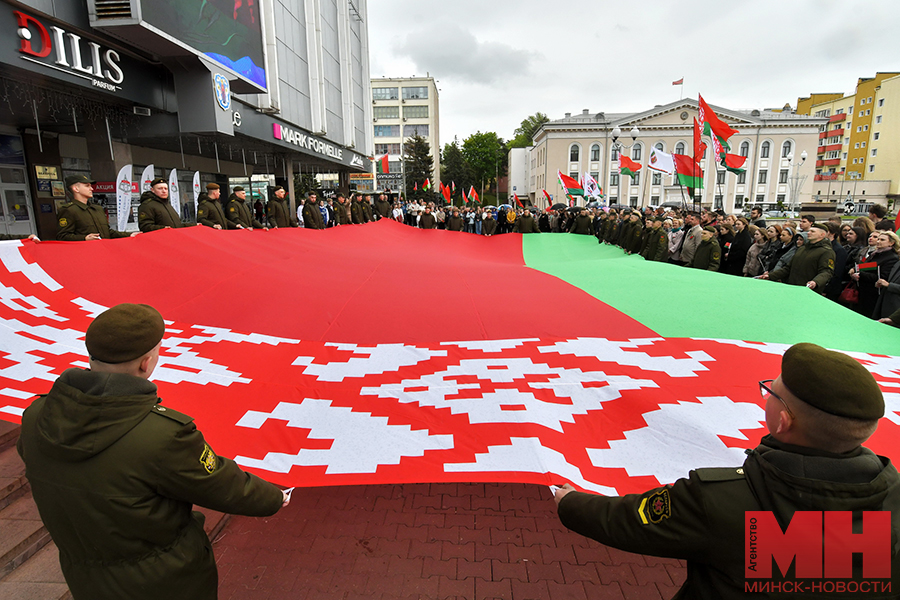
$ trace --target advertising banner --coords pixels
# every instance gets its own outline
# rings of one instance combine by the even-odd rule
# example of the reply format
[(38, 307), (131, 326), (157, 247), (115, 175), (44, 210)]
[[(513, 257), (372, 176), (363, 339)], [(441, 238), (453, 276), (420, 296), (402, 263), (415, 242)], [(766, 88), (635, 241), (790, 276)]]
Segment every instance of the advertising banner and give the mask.
[(122, 167), (117, 175), (116, 184), (117, 226), (117, 231), (125, 231), (132, 203), (132, 165), (130, 164)]
[(172, 169), (170, 173), (168, 187), (169, 185), (169, 200), (172, 207), (177, 214), (181, 215), (181, 210), (180, 193), (179, 189), (176, 169)]
[(154, 178), (154, 164), (146, 165), (141, 177), (139, 193), (142, 194), (147, 191), (151, 190), (151, 183)]
[(201, 192), (200, 175), (199, 171), (195, 171), (193, 176), (192, 185), (195, 205), (199, 204), (199, 196)]

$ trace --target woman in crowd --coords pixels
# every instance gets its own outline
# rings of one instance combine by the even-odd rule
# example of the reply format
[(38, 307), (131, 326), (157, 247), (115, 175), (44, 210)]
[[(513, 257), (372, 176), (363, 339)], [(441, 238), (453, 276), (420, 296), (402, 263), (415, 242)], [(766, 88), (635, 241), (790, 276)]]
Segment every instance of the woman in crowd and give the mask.
[(725, 267), (724, 272), (737, 276), (742, 276), (746, 263), (747, 255), (749, 251), (754, 244), (753, 232), (749, 229), (749, 221), (743, 217), (737, 217), (734, 221), (734, 236), (729, 250), (725, 258)]
[(753, 244), (747, 252), (745, 262), (742, 273), (744, 276), (755, 277), (763, 272), (762, 264), (760, 257), (763, 250), (768, 247), (769, 243), (766, 233), (766, 231), (753, 225), (748, 225), (748, 231), (752, 232)]
[(842, 236), (846, 241), (842, 243), (842, 247), (848, 252), (847, 266), (856, 262), (864, 248), (866, 248), (865, 242), (866, 238), (866, 231), (861, 227), (849, 227), (847, 231), (842, 231)]
[(853, 221), (853, 227), (862, 227), (866, 233), (866, 238), (870, 234), (875, 230), (874, 224), (868, 217), (859, 217)]
[[(900, 309), (900, 260), (897, 260), (887, 275), (882, 271), (881, 278), (876, 280), (875, 286), (880, 292), (878, 297), (873, 315), (873, 319), (881, 319), (888, 318)], [(894, 232), (881, 232), (891, 240), (892, 249), (896, 255), (900, 251), (900, 238)]]
[(779, 238), (782, 230), (781, 226), (777, 224), (773, 224), (768, 226), (763, 232), (766, 239), (766, 244), (760, 252), (759, 257), (763, 271), (765, 271), (770, 262), (771, 258), (774, 254), (782, 245)]
[(781, 245), (770, 257), (768, 267), (765, 271), (771, 271), (779, 269), (789, 264), (797, 248), (797, 241), (800, 237), (791, 227), (784, 227), (781, 232), (779, 238)]
[(852, 224), (848, 223), (843, 223), (841, 226), (840, 233), (838, 239), (839, 244), (845, 247), (848, 243), (847, 238), (847, 233), (852, 230)]
[(878, 319), (875, 315), (875, 309), (882, 287), (876, 287), (876, 282), (889, 277), (893, 268), (900, 258), (898, 254), (900, 250), (900, 240), (894, 232), (880, 231), (875, 236), (875, 250), (865, 258), (865, 262), (861, 263), (854, 268), (850, 275), (851, 279), (858, 282), (859, 290), (859, 301), (855, 309), (859, 313), (868, 317)]

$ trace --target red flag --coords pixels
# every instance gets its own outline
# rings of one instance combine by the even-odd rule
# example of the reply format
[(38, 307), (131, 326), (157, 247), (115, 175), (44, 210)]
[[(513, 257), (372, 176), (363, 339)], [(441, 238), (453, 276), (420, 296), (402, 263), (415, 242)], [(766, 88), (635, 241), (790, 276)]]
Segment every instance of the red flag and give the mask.
[(548, 208), (552, 206), (553, 202), (551, 195), (545, 190), (547, 189), (543, 189), (542, 191), (545, 198), (546, 198), (548, 204)]
[(694, 144), (693, 149), (693, 157), (694, 161), (699, 163), (707, 146), (701, 141), (702, 127), (696, 118), (694, 118), (693, 140)]
[(378, 173), (389, 173), (389, 155), (385, 153), (385, 155), (377, 160), (376, 164)]
[(632, 160), (623, 153), (619, 153), (619, 169), (622, 174), (634, 177), (642, 167), (642, 165)]
[(704, 100), (701, 95), (699, 96), (700, 112), (700, 120), (701, 124), (708, 123), (713, 133), (725, 142), (738, 131), (733, 129), (720, 119)]
[(449, 187), (445, 185), (441, 182), (440, 187), (441, 185), (441, 193), (445, 199), (448, 203), (451, 201), (451, 191)]
[(514, 198), (519, 207), (525, 208), (524, 207), (524, 206), (520, 199), (518, 198), (517, 194), (514, 193)]
[(699, 164), (690, 156), (678, 154), (673, 154), (676, 170), (676, 178), (680, 184), (692, 189), (703, 188), (703, 172)]
[(414, 185), (414, 191), (418, 191), (417, 182), (415, 182)]
[(473, 186), (470, 187), (469, 196), (470, 200), (474, 202), (480, 203), (480, 199), (476, 191)]
[(461, 191), (462, 195), (462, 198), (464, 202), (464, 204), (467, 204), (469, 200), (466, 193), (465, 189), (463, 188)]
[(683, 85), (684, 78), (682, 76), (682, 78), (676, 81), (673, 81), (672, 84), (674, 86), (679, 85)]
[(895, 225), (894, 230), (896, 231), (900, 230), (900, 211), (898, 211), (898, 214), (895, 220)]

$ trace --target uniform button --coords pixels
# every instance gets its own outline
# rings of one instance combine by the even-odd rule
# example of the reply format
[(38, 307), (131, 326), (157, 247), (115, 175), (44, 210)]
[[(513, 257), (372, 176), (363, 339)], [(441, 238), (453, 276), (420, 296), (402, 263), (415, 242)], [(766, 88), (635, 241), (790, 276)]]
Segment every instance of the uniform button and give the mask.
[(739, 474), (744, 474), (744, 470), (742, 468), (738, 468), (737, 470), (736, 468), (736, 473)]
[(157, 410), (160, 412), (165, 412), (166, 410), (166, 408), (161, 406), (157, 406)]

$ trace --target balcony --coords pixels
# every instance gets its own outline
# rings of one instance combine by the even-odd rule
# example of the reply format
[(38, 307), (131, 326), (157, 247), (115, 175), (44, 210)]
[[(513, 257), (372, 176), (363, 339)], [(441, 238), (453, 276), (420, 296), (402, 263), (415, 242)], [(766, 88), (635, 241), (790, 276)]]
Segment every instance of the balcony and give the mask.
[(844, 136), (844, 129), (842, 128), (828, 131), (823, 131), (819, 133), (818, 138), (821, 139), (838, 136)]
[(821, 174), (815, 175), (814, 180), (817, 181), (834, 181), (839, 179), (843, 175), (840, 173), (834, 173), (832, 174)]
[(846, 113), (843, 113), (839, 114), (835, 114), (830, 116), (829, 121), (830, 123), (844, 121), (847, 117)]
[(816, 161), (816, 167), (835, 166), (839, 165), (841, 161), (840, 157), (835, 159), (819, 160)]

